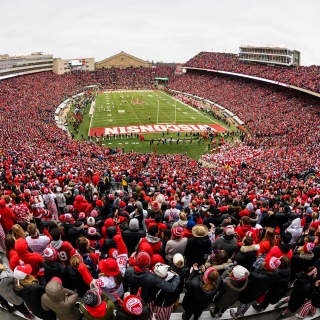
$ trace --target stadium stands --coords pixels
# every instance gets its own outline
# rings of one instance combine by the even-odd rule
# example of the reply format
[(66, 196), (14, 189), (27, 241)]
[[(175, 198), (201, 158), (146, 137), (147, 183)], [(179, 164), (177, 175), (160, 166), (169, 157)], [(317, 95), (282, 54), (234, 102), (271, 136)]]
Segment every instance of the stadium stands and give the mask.
[[(0, 82), (0, 175), (1, 195), (5, 203), (0, 208), (0, 245), (6, 252), (13, 270), (19, 248), (12, 247), (11, 257), (4, 243), (5, 233), (14, 233), (15, 217), (8, 217), (8, 207), (20, 214), (19, 202), (23, 202), (39, 219), (25, 215), (24, 228), (34, 219), (40, 231), (53, 238), (55, 233), (50, 234), (47, 217), (58, 209), (56, 203), (49, 200), (59, 197), (60, 191), (64, 192), (66, 203), (60, 207), (63, 212), (59, 222), (62, 232), (62, 240), (72, 242), (72, 235), (67, 232), (77, 220), (76, 228), (86, 225), (84, 235), (90, 240), (83, 249), (76, 241), (71, 255), (81, 256), (91, 274), (82, 275), (85, 289), (89, 289), (88, 278), (106, 277), (107, 270), (98, 261), (95, 251), (99, 251), (103, 258), (113, 256), (110, 247), (117, 247), (119, 255), (127, 259), (125, 247), (107, 227), (119, 225), (118, 234), (131, 229), (145, 229), (145, 217), (152, 226), (145, 241), (152, 243), (143, 250), (141, 261), (133, 256), (128, 259), (135, 272), (141, 272), (155, 260), (164, 262), (165, 252), (160, 249), (167, 241), (188, 237), (184, 253), (187, 258), (186, 263), (192, 266), (194, 262), (203, 260), (205, 256), (195, 257), (196, 253), (208, 245), (209, 261), (220, 270), (214, 256), (219, 253), (213, 249), (217, 240), (225, 235), (235, 237), (238, 252), (247, 245), (240, 235), (243, 231), (244, 238), (266, 247), (264, 236), (267, 231), (274, 234), (266, 251), (274, 254), (264, 260), (264, 264), (256, 265), (251, 280), (261, 271), (274, 272), (279, 266), (278, 256), (271, 248), (284, 250), (281, 255), (291, 254), (293, 279), (299, 272), (312, 290), (315, 286), (314, 272), (320, 264), (319, 228), (318, 212), (320, 204), (319, 157), (320, 152), (319, 99), (295, 91), (245, 79), (201, 71), (190, 71), (180, 77), (174, 76), (174, 68), (159, 67), (154, 68), (102, 69), (95, 72), (80, 72), (60, 76), (50, 73), (44, 73), (14, 78)], [(202, 158), (215, 166), (208, 168), (182, 154), (168, 155), (129, 153), (108, 154), (107, 148), (83, 141), (75, 141), (54, 124), (54, 109), (67, 98), (82, 91), (84, 86), (97, 83), (104, 89), (129, 88), (149, 88), (155, 76), (170, 78), (168, 89), (199, 96), (224, 106), (244, 121), (251, 134), (233, 146), (228, 142), (214, 149), (212, 153)], [(188, 62), (186, 66), (207, 69), (215, 69), (253, 75), (284, 82), (320, 93), (319, 80), (315, 76), (320, 67), (283, 68), (240, 63), (233, 54), (201, 53)], [(309, 293), (293, 305), (296, 296), (292, 293), (287, 314), (312, 312)], [(297, 220), (301, 230), (297, 241), (290, 245), (286, 231)], [(203, 279), (212, 285), (207, 290), (211, 292), (222, 287), (221, 273), (215, 270), (216, 279), (212, 281), (206, 272)], [(142, 296), (153, 309), (158, 310), (148, 299), (155, 294), (150, 288), (150, 296), (143, 293), (151, 281), (160, 284), (153, 273), (148, 282), (142, 282)], [(177, 222), (164, 218), (164, 211), (183, 210)], [(236, 316), (243, 316), (252, 303), (240, 296), (241, 307)], [(118, 266), (128, 282), (133, 279), (117, 257)], [(172, 313), (174, 300), (168, 309), (160, 307), (157, 312), (162, 315)], [(39, 194), (43, 197), (43, 207), (33, 206)], [(75, 291), (75, 284), (64, 280), (63, 285)], [(170, 230), (174, 223), (183, 226), (183, 230)], [(190, 284), (185, 287), (187, 297), (193, 294)], [(210, 221), (215, 221), (215, 230), (211, 229), (209, 234), (204, 224), (210, 229)], [(100, 232), (104, 237), (102, 246), (97, 244)], [(275, 282), (270, 281), (268, 290), (276, 290)], [(174, 287), (161, 282), (161, 286), (169, 291)], [(282, 279), (286, 290), (293, 283)], [(309, 255), (307, 261), (301, 262), (301, 254)], [(159, 227), (168, 231), (151, 233)], [(250, 216), (248, 226), (242, 216)], [(227, 257), (231, 263), (233, 267), (234, 256)], [(250, 292), (255, 292), (251, 281)], [(35, 274), (42, 281), (42, 274)], [(276, 235), (279, 229), (281, 240)], [(138, 289), (134, 282), (131, 287)], [(233, 225), (237, 226), (235, 235)], [(173, 261), (165, 261), (172, 265)]]

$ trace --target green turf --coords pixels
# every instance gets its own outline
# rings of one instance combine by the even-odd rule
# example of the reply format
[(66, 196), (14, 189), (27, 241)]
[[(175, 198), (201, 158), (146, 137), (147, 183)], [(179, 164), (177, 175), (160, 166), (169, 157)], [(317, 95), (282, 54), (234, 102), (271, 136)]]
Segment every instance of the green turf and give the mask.
[[(90, 106), (86, 106), (86, 111), (84, 116), (84, 120), (74, 138), (81, 140), (82, 136), (88, 139), (89, 128), (135, 125), (147, 125), (161, 123), (194, 124), (208, 124), (217, 123), (225, 127), (226, 125), (216, 120), (207, 113), (200, 112), (174, 99), (169, 95), (160, 91), (133, 91), (129, 92), (110, 92), (97, 95), (94, 114), (91, 123), (88, 117)], [(139, 138), (119, 139), (106, 139), (102, 140), (102, 144), (111, 148), (124, 148), (125, 152), (133, 151), (138, 152), (155, 152), (163, 154), (186, 153), (192, 158), (198, 159), (209, 150), (208, 145), (211, 141), (209, 140), (199, 142), (197, 137), (193, 136), (191, 141), (190, 133), (186, 134), (182, 132), (179, 137), (176, 132), (167, 134), (165, 131), (164, 136), (167, 140), (165, 144), (155, 141), (163, 137), (163, 133), (143, 134), (146, 140), (154, 139), (153, 145), (148, 141), (141, 142)], [(235, 130), (236, 128), (232, 126), (228, 130)], [(68, 118), (74, 109), (71, 108)], [(72, 133), (73, 128), (69, 128)], [(91, 141), (96, 141), (92, 137)], [(180, 138), (179, 143), (176, 140)]]

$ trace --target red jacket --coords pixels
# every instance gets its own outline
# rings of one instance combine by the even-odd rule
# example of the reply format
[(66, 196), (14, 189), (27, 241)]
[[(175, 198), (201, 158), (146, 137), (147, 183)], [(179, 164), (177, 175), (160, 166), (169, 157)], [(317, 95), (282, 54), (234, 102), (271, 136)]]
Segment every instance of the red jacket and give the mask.
[(36, 277), (38, 276), (39, 268), (40, 270), (40, 265), (44, 260), (44, 258), (38, 253), (33, 253), (29, 252), (28, 248), (28, 244), (25, 238), (20, 238), (16, 240), (15, 245), (15, 249), (17, 253), (17, 254), (13, 255), (10, 260), (10, 269), (14, 271), (15, 267), (21, 264), (30, 264), (32, 267), (32, 275)]
[(5, 200), (1, 198), (0, 203), (0, 222), (5, 232), (10, 231), (15, 223), (16, 221), (16, 217), (14, 213), (10, 207), (6, 206)]

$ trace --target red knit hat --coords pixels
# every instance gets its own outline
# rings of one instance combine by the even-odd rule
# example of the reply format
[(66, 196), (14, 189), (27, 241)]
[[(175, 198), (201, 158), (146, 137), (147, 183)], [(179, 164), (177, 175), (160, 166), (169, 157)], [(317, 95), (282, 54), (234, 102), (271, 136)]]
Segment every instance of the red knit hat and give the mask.
[(52, 246), (48, 246), (43, 252), (43, 256), (45, 260), (50, 261), (57, 261), (58, 259), (58, 254), (57, 250), (53, 247)]
[(136, 258), (136, 265), (142, 269), (145, 269), (149, 267), (151, 263), (151, 257), (149, 253), (145, 251), (141, 251), (137, 253)]
[(311, 253), (313, 249), (315, 246), (315, 244), (311, 242), (307, 242), (309, 243), (305, 243), (303, 249), (304, 253)]
[(64, 213), (64, 221), (67, 222), (72, 222), (73, 217), (72, 216), (70, 213), (66, 213), (65, 215)]
[(110, 276), (115, 276), (119, 274), (120, 272), (120, 270), (117, 261), (111, 258), (107, 258), (99, 261), (98, 266), (102, 273), (103, 272), (105, 275)]
[(172, 236), (176, 238), (177, 238), (181, 237), (184, 230), (182, 227), (178, 227), (176, 228), (172, 228), (171, 233), (172, 231)]
[(117, 259), (118, 254), (118, 250), (115, 248), (111, 248), (108, 253), (108, 256), (113, 259)]
[(96, 206), (101, 207), (103, 206), (103, 204), (102, 200), (97, 200), (96, 202)]
[(143, 310), (142, 300), (141, 299), (138, 295), (129, 295), (124, 299), (123, 303), (123, 307), (125, 311), (129, 314), (134, 315), (141, 315)]
[(175, 208), (177, 204), (176, 201), (172, 200), (171, 202), (170, 200), (170, 207)]
[(152, 209), (156, 211), (157, 210), (159, 210), (160, 206), (158, 202), (157, 201), (153, 201), (151, 205)]
[(88, 236), (94, 236), (98, 233), (97, 232), (96, 228), (92, 227), (89, 227), (88, 230)]
[(279, 265), (280, 267), (281, 261), (279, 258), (275, 257), (271, 257), (271, 258), (265, 261), (266, 265), (266, 269), (270, 271), (274, 271), (274, 270), (278, 269)]
[(126, 203), (124, 201), (120, 201), (119, 205), (121, 208), (125, 208), (126, 207)]
[(136, 295), (127, 295), (124, 300), (120, 300), (122, 299), (115, 293), (114, 294), (120, 306), (122, 306), (125, 312), (132, 315), (141, 315), (143, 311), (143, 307), (141, 298), (140, 297), (141, 291), (141, 287), (140, 287)]

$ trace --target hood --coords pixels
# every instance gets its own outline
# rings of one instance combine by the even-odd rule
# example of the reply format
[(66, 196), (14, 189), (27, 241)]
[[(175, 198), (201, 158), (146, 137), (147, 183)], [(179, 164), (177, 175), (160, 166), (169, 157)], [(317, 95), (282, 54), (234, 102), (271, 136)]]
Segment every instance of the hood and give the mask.
[(15, 245), (15, 250), (17, 251), (18, 255), (22, 255), (27, 253), (29, 252), (28, 249), (28, 244), (26, 240), (27, 239), (21, 238), (20, 238), (16, 240)]
[(5, 208), (6, 204), (4, 199), (1, 199), (0, 202), (0, 208)]
[(56, 249), (59, 250), (63, 242), (61, 239), (56, 241), (51, 241), (50, 245)]
[(160, 240), (160, 238), (154, 236), (148, 235), (147, 234), (146, 239), (147, 241), (152, 244), (158, 243)]
[(244, 253), (255, 251), (258, 251), (260, 249), (260, 245), (258, 244), (254, 244), (252, 245), (246, 246), (242, 245), (240, 249), (241, 252)]
[(51, 280), (47, 285), (46, 284), (45, 291), (49, 298), (54, 302), (58, 302), (64, 300), (63, 287), (59, 282), (55, 280)]
[(289, 230), (291, 228), (296, 229), (300, 229), (301, 227), (301, 219), (299, 218), (297, 218), (293, 220), (290, 227), (289, 226)]
[(233, 291), (239, 292), (245, 289), (248, 283), (248, 278), (247, 278), (244, 280), (236, 280), (232, 279), (229, 277), (228, 276), (225, 280), (226, 285), (230, 287)]

